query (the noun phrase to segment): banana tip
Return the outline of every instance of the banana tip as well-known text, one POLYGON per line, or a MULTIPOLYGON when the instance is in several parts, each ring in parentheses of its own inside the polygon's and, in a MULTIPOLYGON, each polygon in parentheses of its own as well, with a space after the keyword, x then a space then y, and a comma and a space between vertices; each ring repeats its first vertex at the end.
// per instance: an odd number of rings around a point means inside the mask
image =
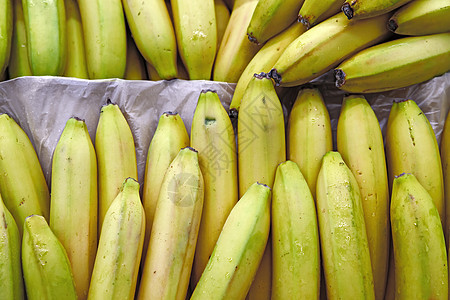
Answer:
POLYGON ((344 3, 341 8, 341 10, 346 16, 349 20, 353 18, 354 14, 353 10, 350 5, 349 3, 344 3))
POLYGON ((237 119, 238 117, 238 110, 235 108, 231 108, 233 109, 230 109, 228 114, 230 118, 230 119, 234 120, 232 119, 237 119))
POLYGON ((309 20, 305 17, 301 16, 303 15, 298 15, 298 22, 299 22, 304 25, 304 26, 307 30, 310 29, 311 26, 309 20))
POLYGON ((189 146, 187 147, 182 148, 182 150, 185 149, 192 151, 196 153, 197 153, 199 152, 195 149, 189 146))
POLYGON ((272 189, 267 185, 263 183, 259 182, 256 182, 257 184, 265 187, 269 189, 270 190, 272 189))
POLYGON ((280 86, 282 80, 282 76, 278 73, 276 69, 271 69, 269 73, 268 74, 269 77, 273 79, 276 85, 276 86, 280 86))
POLYGON ((339 69, 335 69, 334 71, 334 75, 336 80, 335 84, 337 88, 338 88, 342 87, 345 83, 346 74, 345 74, 343 70, 339 69))
POLYGON ((205 94, 209 92, 217 94, 217 91, 213 89, 204 89, 200 91, 202 92, 200 93, 205 94))
POLYGON ((84 122, 85 122, 85 119, 79 118, 81 117, 73 116, 71 118, 77 121, 84 122))
POLYGON ((395 32, 398 27, 398 25, 396 21, 397 20, 391 19, 390 19, 387 24, 388 31, 389 29, 391 32, 395 32))
POLYGON ((258 45, 259 45, 259 43, 255 37, 254 38, 253 33, 247 33, 247 34, 249 41, 258 45))
POLYGON ((167 111, 168 112, 164 112, 163 115, 169 116, 173 116, 179 114, 177 112, 167 111))

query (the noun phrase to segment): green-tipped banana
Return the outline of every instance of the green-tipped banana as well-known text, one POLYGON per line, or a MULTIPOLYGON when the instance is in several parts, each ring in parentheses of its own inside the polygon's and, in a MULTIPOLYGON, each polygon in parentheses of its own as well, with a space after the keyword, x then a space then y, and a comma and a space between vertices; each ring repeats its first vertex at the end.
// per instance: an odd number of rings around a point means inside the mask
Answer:
POLYGON ((210 259, 192 295, 191 300, 203 299, 207 300, 212 299, 244 299, 256 273, 264 252, 268 238, 270 227, 270 213, 271 191, 268 186, 258 183, 254 183, 250 187, 239 200, 230 213, 225 223, 210 259))
POLYGON ((322 256, 328 299, 375 299, 371 261, 364 220, 364 214, 358 184, 352 172, 345 163, 339 153, 331 151, 324 155, 317 182, 317 209, 322 256))
POLYGON ((98 212, 99 224, 98 222, 99 234, 101 231, 103 220, 110 205, 117 196, 124 181, 127 177, 137 178, 137 168, 136 155, 133 135, 127 122, 118 105, 110 103, 108 103, 102 107, 96 132, 95 144, 98 166, 98 185, 99 199, 98 212))
POLYGON ((178 113, 166 112, 160 116, 158 124, 149 146, 147 154, 146 166, 144 179, 143 196, 143 202, 146 218, 146 231, 143 252, 143 258, 146 254, 154 217, 156 207, 160 190, 166 171, 181 149, 189 146, 189 137, 182 119, 178 113))
POLYGON ((14 219, 4 204, 0 195, 0 217, 2 221, 2 225, 0 227, 0 258, 2 262, 0 265, 0 298, 3 299, 19 300, 25 298, 25 293, 23 283, 21 260, 21 239, 18 228, 14 219))
POLYGON ((328 19, 313 27, 293 41, 286 49, 275 64, 271 73, 276 83, 282 86, 294 86, 306 83, 330 70, 351 55, 363 49, 378 43, 388 38, 391 33, 386 26, 389 16, 388 14, 364 20, 354 21, 349 21, 342 12, 328 19))
POLYGON ((84 121, 76 118, 69 118, 53 153, 52 164, 50 226, 52 230, 64 247, 71 263, 78 299, 86 299, 88 294, 90 279, 97 249, 97 163, 95 151, 86 125, 84 121))
POLYGON ((135 179, 127 178, 124 182, 119 193, 112 203, 106 214, 101 232, 90 285, 88 299, 125 299, 130 300, 134 299, 145 232, 145 216, 139 193, 139 184, 135 179))
POLYGON ((237 161, 234 130, 231 121, 216 92, 207 90, 201 92, 193 118, 191 130, 191 147, 198 150, 199 161, 204 181, 204 202, 193 267, 192 284, 194 288, 206 266, 225 222, 231 210, 237 202, 238 198, 237 161))
POLYGON ((0 190, 4 203, 13 216, 21 234, 25 218, 33 214, 43 215, 48 220, 49 215, 50 198, 49 191, 39 160, 31 142, 27 135, 13 119, 7 113, 0 115, 0 149, 0 190))
POLYGON ((0 78, 5 74, 5 71, 9 63, 11 50, 13 31, 13 0, 0 0, 0 78))
POLYGON ((438 212, 429 193, 419 182, 413 174, 402 174, 395 178, 393 183, 390 214, 395 262, 396 299, 400 300, 405 299, 448 299, 448 271, 446 246, 443 231, 438 212))
POLYGON ((70 263, 64 247, 53 233, 44 217, 37 215, 31 215, 25 219, 22 246, 22 263, 23 273, 26 289, 27 299, 31 300, 52 299, 77 299, 77 295, 74 282, 70 263))
POLYGON ((29 62, 33 75, 38 76, 42 76, 49 75, 58 76, 63 74, 65 69, 67 52, 67 43, 66 20, 65 7, 64 0, 49 0, 45 1, 29 0, 22 0, 27 41, 29 62))
POLYGON ((137 0, 122 0, 125 13, 130 30, 137 47, 144 58, 147 61, 155 68, 159 76, 163 79, 168 79, 175 78, 177 74, 177 47, 175 34, 168 10, 164 0, 147 0, 143 1, 137 0))
POLYGON ((297 17, 297 13, 305 0, 259 0, 255 9, 247 29, 247 34, 251 42, 259 44, 265 43, 269 39, 276 35, 285 29, 295 21, 297 17))
POLYGON ((299 11, 298 20, 308 29, 319 23, 324 20, 339 12, 341 7, 345 0, 305 0, 299 11))
POLYGON ((443 175, 438 144, 432 126, 423 112, 413 100, 406 100, 398 102, 393 102, 387 124, 385 140, 389 177, 389 181, 391 185, 395 177, 403 173, 412 173, 426 190, 427 190, 432 198, 441 218, 442 224, 445 224, 445 211, 444 196, 443 175))
POLYGON ((273 262, 272 299, 291 299, 299 297, 306 299, 319 299, 320 285, 320 250, 315 203, 308 185, 297 164, 291 161, 286 161, 278 166, 273 189, 272 210, 272 240, 273 262))
POLYGON ((188 147, 181 150, 167 169, 161 187, 155 212, 151 235, 143 269, 138 297, 138 299, 185 299, 187 293, 194 256, 203 207, 204 189, 203 177, 200 169, 197 151, 192 148, 188 147))
POLYGON ((442 33, 440 34, 402 38, 380 44, 366 49, 349 58, 341 64, 335 69, 336 85, 338 88, 351 93, 366 93, 381 92, 401 88, 422 82, 444 73, 450 70, 450 33, 442 33))
POLYGON ((316 199, 316 184, 317 178, 321 165, 323 155, 333 149, 331 124, 329 114, 321 93, 317 88, 306 88, 299 91, 299 92, 290 113, 288 125, 288 159, 297 163, 309 187, 314 199, 316 199))
POLYGON ((189 79, 194 80, 209 80, 212 75, 212 70, 216 54, 217 40, 217 33, 214 0, 171 0, 173 16, 173 20, 179 53, 189 75, 189 79))
POLYGON ((346 0, 341 9, 344 12, 348 19, 357 19, 370 18, 384 14, 393 10, 413 0, 346 0))
POLYGON ((448 243, 450 235, 450 218, 446 217, 450 215, 450 123, 449 112, 447 114, 442 134, 441 138, 440 147, 440 151, 442 167, 443 172, 445 203, 445 207, 446 221, 444 229, 444 234, 448 243))
POLYGON ((389 221, 389 190, 383 139, 378 119, 366 99, 361 95, 344 96, 337 127, 337 148, 343 159, 354 175, 360 190, 372 266, 375 294, 377 299, 383 299, 385 292, 389 252, 389 240, 390 236, 389 221))

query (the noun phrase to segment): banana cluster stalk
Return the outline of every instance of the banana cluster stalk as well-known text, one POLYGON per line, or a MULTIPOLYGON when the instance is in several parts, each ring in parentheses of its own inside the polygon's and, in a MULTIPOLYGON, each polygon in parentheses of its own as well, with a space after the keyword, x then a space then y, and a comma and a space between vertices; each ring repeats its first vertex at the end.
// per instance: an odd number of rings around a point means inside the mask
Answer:
POLYGON ((344 96, 337 127, 337 148, 343 159, 352 172, 359 186, 370 253, 376 299, 384 298, 389 256, 389 240, 390 236, 389 219, 389 190, 383 139, 378 119, 366 99, 360 95, 344 96))
POLYGON ((160 78, 165 79, 175 78, 177 75, 177 49, 175 33, 168 9, 164 0, 148 0, 144 1, 134 0, 123 0, 123 5, 129 27, 135 43, 145 60, 149 62, 155 69, 160 78))
POLYGON ((297 13, 305 0, 259 0, 255 9, 247 29, 247 34, 251 42, 259 44, 265 43, 269 39, 282 31, 295 21, 297 17, 297 13))
POLYGON ((334 70, 336 79, 336 85, 338 88, 351 93, 370 93, 387 91, 404 87, 426 81, 434 77, 445 73, 450 70, 450 33, 443 33, 431 35, 410 37, 406 37, 383 43, 366 49, 349 58, 343 62, 334 70))
POLYGON ((9 63, 10 57, 12 40, 13 32, 13 4, 12 0, 0 0, 0 78, 5 74, 5 71, 9 63))
POLYGON ((22 0, 28 50, 28 56, 30 65, 33 75, 37 76, 46 75, 52 75, 56 76, 63 75, 66 63, 67 49, 67 41, 66 20, 65 5, 64 0, 52 0, 44 1, 22 0))
POLYGON ((76 118, 69 118, 53 153, 51 189, 50 226, 55 235, 65 248, 72 268, 78 299, 86 299, 88 294, 90 279, 94 263, 97 246, 97 162, 94 148, 84 121, 76 118))
POLYGON ((25 299, 25 293, 23 283, 21 260, 21 237, 16 223, 13 217, 4 204, 0 195, 0 217, 2 221, 2 225, 0 227, 0 255, 2 262, 0 265, 0 299, 12 299, 16 300, 25 299))
POLYGON ((321 165, 323 155, 333 149, 331 122, 329 114, 321 93, 317 88, 303 88, 298 94, 290 113, 288 125, 288 139, 287 143, 288 149, 288 159, 297 164, 309 187, 314 199, 316 199, 316 184, 317 178, 321 165))
POLYGON ((225 223, 206 267, 192 295, 191 300, 206 299, 244 299, 252 283, 263 255, 268 239, 270 227, 270 214, 271 190, 268 186, 258 183, 254 183, 250 187, 244 194, 233 208, 230 213, 225 223))
POLYGON ((121 0, 100 0, 96 1, 88 0, 78 0, 84 35, 87 66, 90 79, 119 78, 123 77, 126 66, 126 30, 125 19, 121 0))
POLYGON ((374 288, 369 248, 359 187, 355 177, 338 152, 329 151, 324 155, 317 182, 317 209, 322 255, 328 299, 375 299, 374 288))
POLYGON ((340 11, 341 7, 346 0, 305 0, 299 12, 298 16, 298 20, 308 29, 326 19, 336 14, 340 11))
POLYGON ((88 299, 125 299, 130 300, 134 299, 145 232, 145 216, 144 211, 139 194, 139 184, 134 178, 126 178, 119 193, 112 203, 106 214, 100 237, 93 271, 89 290, 88 299))
POLYGON ((191 130, 191 147, 198 150, 199 162, 204 181, 204 199, 202 215, 192 273, 192 285, 195 287, 207 264, 225 222, 230 212, 238 200, 237 160, 234 130, 231 121, 216 92, 207 90, 201 92, 193 118, 191 130))
POLYGON ((444 234, 446 238, 447 244, 450 236, 450 218, 447 217, 450 216, 450 123, 449 112, 447 114, 442 134, 441 138, 440 147, 440 151, 442 167, 443 172, 444 188, 444 197, 446 221, 444 229, 444 234))
POLYGON ((346 0, 340 9, 344 12, 348 19, 359 19, 370 18, 384 14, 393 10, 413 0, 346 0))
POLYGON ((395 178, 393 183, 390 214, 392 229, 393 246, 395 261, 395 281, 396 299, 448 299, 448 271, 446 246, 443 231, 438 212, 429 193, 419 182, 413 174, 402 174, 395 178))
POLYGON ((197 151, 192 148, 188 147, 180 150, 178 154, 168 168, 165 174, 161 187, 157 204, 147 253, 145 259, 139 290, 138 299, 185 299, 187 294, 202 213, 204 194, 204 186, 203 177, 200 169, 197 151))
POLYGON ((41 215, 48 219, 49 215, 50 198, 49 191, 39 160, 31 142, 26 134, 14 120, 8 114, 1 114, 0 119, 0 158, 0 187, 1 195, 6 206, 13 216, 17 224, 20 233, 22 234, 23 225, 26 217, 33 214, 41 215))
POLYGON ((171 0, 173 16, 173 20, 179 53, 189 75, 189 79, 194 80, 209 80, 211 77, 212 70, 216 54, 217 40, 216 18, 215 13, 214 0, 171 0))
POLYGON ((31 300, 50 299, 61 299, 76 300, 77 296, 71 268, 71 265, 64 247, 53 233, 44 217, 37 215, 31 215, 26 218, 24 222, 24 228, 22 244, 22 261, 23 273, 26 289, 27 299, 31 300))
POLYGON ((386 24, 389 18, 388 14, 383 15, 365 20, 353 21, 349 21, 343 13, 339 13, 315 26, 307 31, 292 42, 281 55, 273 67, 271 74, 276 83, 282 86, 294 86, 306 83, 335 67, 346 58, 368 47, 378 43, 388 38, 391 33, 387 28, 386 24))
POLYGON ((158 124, 149 146, 146 163, 143 192, 143 202, 146 218, 146 232, 143 253, 143 258, 146 254, 154 217, 156 207, 160 190, 166 171, 181 149, 189 146, 189 137, 182 119, 178 113, 166 112, 160 116, 158 124))
POLYGON ((133 178, 137 178, 137 166, 135 148, 133 136, 130 128, 118 105, 109 102, 102 107, 96 132, 95 143, 95 150, 97 155, 98 169, 98 181, 99 203, 98 207, 99 217, 98 229, 100 233, 103 221, 109 206, 116 197, 125 179, 129 177, 133 178))
POLYGON ((272 210, 272 234, 273 262, 272 295, 271 299, 292 299, 300 297, 304 299, 319 299, 320 287, 320 251, 315 202, 307 183, 296 163, 291 161, 287 161, 278 165, 273 189, 272 210))

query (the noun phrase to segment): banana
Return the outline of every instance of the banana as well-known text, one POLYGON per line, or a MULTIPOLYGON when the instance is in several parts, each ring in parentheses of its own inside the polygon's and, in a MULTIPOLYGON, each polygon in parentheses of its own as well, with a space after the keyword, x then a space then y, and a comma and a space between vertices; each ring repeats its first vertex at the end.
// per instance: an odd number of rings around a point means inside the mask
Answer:
POLYGON ((145 64, 145 61, 141 55, 134 42, 130 35, 128 33, 127 38, 127 60, 126 67, 124 75, 124 79, 131 80, 147 80, 147 72, 145 64))
POLYGON ((345 0, 304 0, 303 6, 302 5, 298 14, 298 20, 308 29, 326 19, 338 13, 345 0))
POLYGON ((236 0, 231 13, 229 21, 216 56, 213 73, 213 80, 232 83, 236 83, 247 65, 262 46, 254 43, 250 42, 246 35, 246 31, 253 13, 258 2, 258 0, 236 0))
POLYGON ((389 181, 391 185, 395 177, 403 173, 412 173, 428 192, 432 198, 441 218, 442 223, 445 224, 445 211, 444 196, 443 175, 439 149, 435 134, 426 116, 413 100, 406 100, 399 102, 393 102, 387 124, 385 140, 387 163, 388 163, 389 181))
POLYGON ((97 164, 95 151, 85 121, 73 117, 68 120, 53 153, 52 165, 50 221, 50 227, 65 249, 72 267, 72 271, 77 292, 78 299, 86 299, 88 294, 90 279, 94 263, 97 246, 97 164))
POLYGON ((282 54, 274 66, 271 75, 278 85, 285 86, 294 86, 304 84, 328 71, 336 66, 346 58, 361 50, 384 40, 390 36, 390 31, 385 27, 389 16, 388 14, 364 20, 354 21, 349 21, 342 12, 328 19, 313 27, 293 41, 282 54))
POLYGON ((292 299, 300 296, 304 299, 319 299, 320 285, 320 252, 318 230, 316 216, 315 202, 307 183, 296 163, 288 160, 277 167, 273 190, 272 209, 272 238, 273 260, 272 299, 292 299))
POLYGON ((88 75, 85 51, 85 44, 81 18, 77 0, 65 0, 67 36, 67 55, 64 76, 77 78, 88 79, 88 75))
POLYGON ((0 121, 0 159, 0 190, 4 203, 13 216, 17 224, 19 231, 22 237, 24 219, 30 215, 35 214, 41 215, 48 219, 49 215, 50 198, 49 191, 39 160, 31 142, 27 135, 13 119, 8 114, 0 114, 0 121))
POLYGON ((219 49, 220 45, 230 18, 230 12, 227 6, 224 1, 225 0, 214 0, 215 10, 216 19, 217 39, 216 50, 219 49))
POLYGON ((2 262, 0 266, 0 298, 3 299, 15 299, 13 300, 25 299, 25 295, 23 283, 21 261, 21 239, 17 225, 11 214, 4 204, 0 195, 0 216, 2 220, 2 226, 0 226, 0 257, 2 258, 2 262))
POLYGON ((95 150, 97 155, 98 171, 98 191, 99 195, 98 214, 98 232, 101 233, 102 224, 108 208, 119 192, 124 180, 129 177, 133 178, 137 178, 137 165, 134 141, 132 132, 127 122, 118 105, 112 103, 108 101, 108 103, 102 107, 97 127, 95 141, 95 150))
POLYGON ((260 264, 268 238, 270 227, 270 214, 271 190, 268 186, 258 183, 253 183, 233 208, 230 213, 224 225, 204 272, 201 277, 192 295, 191 300, 206 299, 244 299, 260 264))
POLYGON ((404 87, 423 82, 450 70, 450 33, 441 33, 432 35, 401 38, 370 47, 358 53, 341 63, 334 71, 336 79, 336 86, 342 90, 353 93, 370 93, 387 91, 404 87))
POLYGON ((66 252, 63 246, 50 228, 45 218, 39 215, 30 215, 25 219, 23 227, 24 228, 22 246, 22 263, 23 273, 26 289, 27 299, 31 300, 50 299, 77 299, 77 295, 74 282, 70 263, 66 252))
POLYGON ((146 64, 146 68, 147 74, 149 78, 149 80, 154 81, 158 81, 163 79, 158 75, 158 74, 156 70, 151 64, 146 61, 145 64, 146 64))
POLYGON ((357 19, 370 18, 381 15, 394 10, 399 7, 413 0, 346 0, 341 8, 342 12, 346 15, 348 19, 357 19))
POLYGON ((201 221, 195 254, 191 280, 193 287, 197 283, 205 268, 228 215, 238 200, 237 162, 234 130, 231 121, 216 92, 204 89, 200 94, 193 118, 191 130, 191 147, 198 150, 199 161, 204 181, 204 201, 201 221))
POLYGON ((317 181, 317 209, 322 255, 328 299, 375 299, 370 255, 365 226, 363 209, 358 184, 352 172, 344 162, 339 152, 330 151, 325 154, 323 158, 317 181))
POLYGON ((33 75, 38 76, 43 76, 47 75, 58 76, 63 75, 66 63, 67 49, 66 17, 64 0, 50 0, 46 1, 26 0, 22 0, 23 10, 27 40, 28 57, 31 70, 33 75))
POLYGON ((26 32, 25 28, 24 19, 21 0, 13 0, 14 12, 13 37, 12 38, 11 53, 8 68, 8 74, 10 78, 14 78, 22 76, 31 76, 32 74, 29 63, 28 57, 26 32))
POLYGON ((272 37, 276 35, 285 29, 297 19, 297 13, 305 0, 259 0, 257 5, 254 11, 247 29, 247 33, 249 40, 255 43, 260 44, 264 43, 272 37))
POLYGON ((151 235, 143 269, 138 299, 185 299, 187 292, 196 245, 202 212, 204 193, 203 177, 200 169, 197 151, 192 148, 188 147, 181 149, 166 171, 161 187, 155 212, 151 235))
POLYGON ((345 162, 352 172, 359 186, 369 247, 376 299, 384 299, 389 257, 389 241, 390 237, 389 218, 389 189, 383 138, 378 119, 366 99, 360 95, 344 96, 337 127, 337 149, 345 162))
POLYGON ((393 183, 390 214, 395 262, 396 299, 448 299, 448 276, 447 253, 443 231, 438 212, 429 193, 419 182, 413 174, 401 174, 395 178, 393 183))
POLYGON ((125 19, 121 0, 78 0, 84 35, 86 56, 89 79, 122 78, 124 74, 126 66, 126 30, 125 19))
POLYGON ((333 149, 332 132, 330 118, 329 114, 321 93, 318 88, 304 88, 299 91, 296 99, 290 113, 288 124, 288 138, 287 142, 288 148, 288 159, 297 164, 309 187, 314 199, 316 199, 316 184, 317 178, 321 165, 323 155, 333 149))
POLYGON ((178 51, 191 80, 210 80, 216 52, 217 42, 217 31, 215 9, 214 4, 214 0, 171 0, 175 33, 177 39, 178 51))
POLYGON ((441 137, 440 146, 440 151, 442 167, 443 172, 444 188, 444 199, 445 205, 446 217, 446 221, 444 229, 444 233, 448 245, 450 234, 450 219, 448 216, 450 216, 450 122, 449 113, 447 113, 444 126, 441 137))
POLYGON ((265 72, 268 73, 282 53, 291 42, 306 30, 302 25, 295 21, 292 25, 266 42, 263 46, 254 56, 245 68, 240 76, 235 88, 230 106, 230 110, 239 110, 243 95, 247 87, 249 82, 255 73, 265 72))
POLYGON ((389 20, 388 25, 389 30, 397 34, 406 35, 426 35, 446 32, 450 30, 450 0, 428 1, 430 0, 417 0, 409 3, 397 10, 389 20))
POLYGON ((3 77, 6 69, 9 63, 10 58, 12 41, 13 31, 13 4, 12 0, 0 0, 0 77, 3 77))
POLYGON ((189 146, 189 137, 182 119, 178 113, 166 112, 160 116, 158 124, 149 146, 147 156, 143 189, 143 196, 142 200, 146 217, 146 229, 144 246, 143 251, 143 258, 146 255, 156 207, 161 185, 166 171, 181 149, 189 146))
POLYGON ((177 47, 175 34, 168 10, 164 0, 122 0, 127 22, 137 47, 144 58, 147 61, 155 68, 159 76, 163 79, 171 79, 176 77, 177 73, 177 47))
POLYGON ((139 194, 139 184, 134 178, 127 178, 124 181, 119 193, 112 203, 105 217, 101 233, 89 290, 88 299, 126 299, 130 300, 134 299, 139 268, 145 232, 145 217, 139 194))

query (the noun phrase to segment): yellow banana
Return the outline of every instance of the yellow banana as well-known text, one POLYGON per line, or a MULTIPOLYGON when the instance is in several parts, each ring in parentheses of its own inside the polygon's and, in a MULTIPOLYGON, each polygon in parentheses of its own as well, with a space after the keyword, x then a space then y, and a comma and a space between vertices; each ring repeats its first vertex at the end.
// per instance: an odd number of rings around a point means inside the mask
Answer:
POLYGON ((444 203, 446 213, 446 221, 444 229, 444 233, 446 238, 447 244, 450 236, 450 219, 448 216, 450 216, 450 122, 449 113, 447 113, 446 119, 441 137, 440 148, 441 161, 442 165, 444 185, 444 199, 445 205, 444 203))
POLYGON ((0 0, 0 77, 3 77, 6 69, 9 63, 11 50, 13 31, 13 4, 12 0, 0 0))
POLYGON ((298 94, 290 113, 288 125, 288 159, 297 163, 309 187, 314 199, 316 199, 316 184, 317 178, 321 165, 323 155, 333 149, 331 122, 329 114, 321 93, 317 88, 303 88, 298 94))
POLYGON ((175 78, 177 73, 177 47, 175 34, 168 10, 164 0, 122 0, 129 28, 137 47, 144 58, 147 61, 155 68, 159 76, 163 79, 168 79, 175 78))
POLYGON ((272 210, 272 237, 273 259, 272 299, 292 299, 296 298, 311 299, 319 299, 320 285, 320 250, 315 203, 308 185, 297 164, 292 161, 287 161, 280 164, 277 168, 273 189, 272 210))
POLYGON ((88 79, 88 75, 85 51, 84 35, 82 25, 80 13, 77 0, 65 0, 67 36, 67 56, 64 76, 77 78, 88 79))
POLYGON ((369 93, 386 91, 400 88, 425 81, 442 74, 450 70, 450 33, 443 33, 433 35, 410 37, 406 37, 383 43, 366 49, 356 54, 340 64, 335 70, 336 84, 338 88, 351 93, 369 93))
POLYGON ((389 190, 383 138, 377 117, 366 99, 360 95, 344 96, 337 127, 337 149, 345 162, 352 172, 359 186, 369 247, 376 299, 384 299, 389 257, 389 241, 390 237, 389 220, 389 190))
POLYGON ((216 52, 217 42, 217 31, 214 0, 171 0, 175 33, 177 40, 178 50, 191 80, 210 80, 216 52))
POLYGON ((285 29, 297 19, 297 13, 305 0, 259 0, 251 19, 247 29, 247 34, 251 42, 259 44, 265 43, 267 40, 276 35, 285 29))
POLYGON ((124 181, 119 193, 112 203, 106 214, 101 232, 90 285, 88 299, 125 299, 130 300, 134 299, 142 250, 145 231, 145 216, 139 194, 139 183, 131 177, 124 180, 124 181))
POLYGON ((257 52, 245 68, 240 76, 234 91, 230 106, 230 110, 234 110, 238 111, 242 100, 243 95, 247 87, 249 82, 255 73, 265 72, 268 73, 271 69, 282 53, 291 42, 299 36, 306 30, 302 25, 295 21, 291 26, 286 29, 266 42, 262 48, 257 52))
POLYGON ((298 20, 308 29, 326 19, 338 13, 345 0, 305 0, 299 11, 298 20))
POLYGON ((126 66, 126 34, 125 19, 121 0, 78 0, 84 35, 87 66, 89 77, 91 79, 118 78, 122 78, 124 74, 126 66))
POLYGON ((0 257, 2 258, 2 262, 0 265, 0 299, 12 299, 16 300, 25 299, 25 294, 23 282, 21 262, 21 237, 16 222, 9 211, 4 204, 0 195, 0 214, 2 217, 2 226, 0 226, 0 257))
POLYGON ((129 177, 133 178, 137 178, 137 165, 134 141, 132 132, 127 122, 118 105, 109 102, 102 107, 97 127, 95 141, 95 150, 97 155, 98 169, 98 190, 99 194, 98 217, 98 223, 99 233, 101 232, 102 224, 108 208, 119 192, 124 180, 129 177))
POLYGON ((213 76, 213 81, 220 81, 232 83, 236 83, 246 66, 262 46, 254 43, 250 42, 246 35, 246 31, 250 21, 253 12, 259 0, 236 0, 235 4, 231 13, 230 18, 221 43, 219 47, 214 65, 213 76))
POLYGON ((27 43, 26 32, 23 13, 21 0, 13 0, 14 12, 14 20, 13 31, 10 60, 8 67, 8 73, 10 78, 14 78, 22 76, 31 76, 32 74, 30 67, 28 58, 27 43))
POLYGON ((250 187, 244 194, 233 208, 230 213, 226 221, 206 267, 192 295, 191 300, 206 299, 244 299, 256 273, 267 243, 270 227, 270 213, 271 191, 268 186, 258 183, 254 183, 250 187))
POLYGON ((147 80, 147 72, 145 64, 145 61, 141 55, 134 42, 130 35, 127 35, 127 60, 126 67, 124 75, 124 79, 131 80, 147 80))
POLYGON ((367 239, 363 210, 359 188, 355 177, 343 160, 339 152, 330 151, 325 154, 323 158, 317 181, 317 209, 321 247, 328 299, 375 299, 369 247, 367 239))
POLYGON ((181 149, 166 171, 161 187, 155 212, 151 235, 143 269, 138 297, 138 299, 185 299, 189 283, 202 212, 204 193, 204 186, 203 179, 199 164, 197 151, 192 148, 188 147, 181 149))
POLYGON ((50 0, 46 1, 28 0, 22 0, 25 25, 27 38, 28 56, 31 70, 34 76, 38 76, 51 75, 56 76, 63 75, 66 63, 67 49, 66 17, 64 0, 50 0))
POLYGON ((149 146, 147 154, 146 166, 144 179, 142 203, 143 202, 146 218, 146 231, 143 252, 143 258, 146 255, 156 207, 160 190, 166 171, 181 149, 189 146, 189 137, 182 119, 178 113, 166 112, 160 116, 158 124, 149 146))
POLYGON ((30 215, 25 220, 23 226, 24 230, 22 244, 22 261, 23 275, 25 283, 27 299, 31 300, 52 299, 59 299, 76 300, 77 296, 70 263, 66 252, 63 246, 50 228, 45 218, 39 215, 30 215))
POLYGON ((396 299, 400 300, 405 299, 448 299, 448 277, 447 254, 443 230, 438 212, 429 193, 419 182, 413 174, 401 174, 394 179, 392 193, 390 214, 395 262, 396 299))
POLYGON ((207 264, 227 217, 238 199, 237 161, 234 130, 231 121, 216 92, 208 90, 201 92, 193 118, 191 130, 191 147, 198 150, 199 161, 204 181, 204 200, 202 216, 198 237, 192 273, 192 285, 195 287, 207 264))
POLYGON ((230 18, 230 12, 224 1, 225 0, 214 0, 216 19, 217 39, 216 50, 219 49, 220 45, 230 18))
POLYGON ((53 153, 52 164, 50 226, 55 235, 65 248, 72 268, 78 299, 86 299, 88 294, 90 279, 97 249, 97 162, 94 148, 85 121, 75 118, 69 118, 53 153))
POLYGON ((328 19, 313 27, 293 41, 282 54, 274 66, 271 75, 277 83, 283 86, 293 86, 306 83, 330 70, 344 60, 344 59, 361 50, 384 40, 390 35, 390 31, 385 27, 389 16, 388 14, 364 20, 354 21, 349 21, 342 12, 328 19))
POLYGON ((348 19, 357 19, 370 18, 384 14, 393 10, 413 0, 346 0, 341 9, 348 19))
POLYGON ((49 191, 39 160, 31 142, 26 134, 14 120, 8 114, 0 114, 0 149, 0 190, 4 203, 13 216, 22 236, 24 220, 27 216, 34 214, 43 215, 47 220, 49 216, 50 197, 49 191))

